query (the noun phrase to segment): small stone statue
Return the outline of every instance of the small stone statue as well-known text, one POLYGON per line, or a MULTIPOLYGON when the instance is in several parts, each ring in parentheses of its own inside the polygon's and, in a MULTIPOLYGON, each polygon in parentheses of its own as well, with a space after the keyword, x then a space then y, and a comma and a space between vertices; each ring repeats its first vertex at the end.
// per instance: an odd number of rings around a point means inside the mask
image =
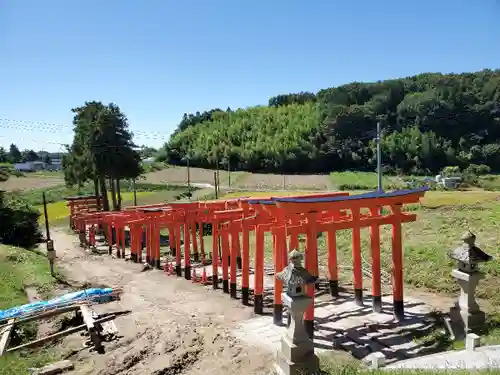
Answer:
POLYGON ((311 274, 302 266, 303 254, 295 250, 294 250, 289 253, 289 263, 285 269, 284 269, 276 275, 277 279, 283 281, 284 285, 284 292, 291 297, 305 296, 305 285, 316 283, 317 277, 311 274))

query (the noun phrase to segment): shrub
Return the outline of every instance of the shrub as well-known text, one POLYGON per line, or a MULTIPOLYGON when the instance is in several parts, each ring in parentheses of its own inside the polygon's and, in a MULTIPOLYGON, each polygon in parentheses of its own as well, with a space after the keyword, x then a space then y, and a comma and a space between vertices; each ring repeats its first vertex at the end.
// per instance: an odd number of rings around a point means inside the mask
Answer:
POLYGON ((0 242, 5 244, 29 248, 40 242, 42 237, 39 226, 38 220, 40 215, 39 211, 22 199, 18 197, 14 196, 7 200, 0 196, 0 242))
POLYGON ((441 175, 444 177, 459 177, 460 175, 460 167, 456 166, 447 166, 441 171, 441 175))
POLYGON ((6 167, 0 166, 0 182, 7 181, 10 175, 8 169, 6 167))
POLYGON ((486 175, 486 174, 490 173, 491 169, 489 166, 481 164, 482 165, 470 164, 463 172, 466 174, 472 174, 478 176, 486 175))

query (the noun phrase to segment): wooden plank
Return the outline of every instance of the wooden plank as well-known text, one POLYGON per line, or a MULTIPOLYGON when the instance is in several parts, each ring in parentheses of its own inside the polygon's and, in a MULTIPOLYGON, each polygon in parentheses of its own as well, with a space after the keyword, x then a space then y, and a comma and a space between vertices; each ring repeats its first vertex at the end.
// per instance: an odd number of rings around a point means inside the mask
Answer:
POLYGON ((87 328, 91 340, 94 345, 94 347, 98 353, 102 353, 104 350, 102 343, 101 337, 98 331, 95 327, 96 323, 93 317, 92 312, 87 305, 80 305, 80 309, 82 316, 87 328))
POLYGON ((63 373, 67 371, 74 370, 74 365, 71 361, 67 360, 63 360, 58 362, 52 363, 42 367, 43 368, 38 368, 34 369, 32 375, 52 375, 59 374, 63 373))
POLYGON ((5 353, 10 342, 10 339, 12 331, 14 327, 15 321, 15 319, 9 319, 6 326, 2 327, 0 331, 0 356, 4 354, 5 353))
MULTIPOLYGON (((41 338, 19 346, 8 349, 7 352, 11 352, 23 349, 36 347, 47 342, 55 340, 69 335, 77 332, 82 331, 87 329, 87 325, 85 324, 75 327, 41 338)), ((98 324, 113 320, 117 316, 111 315, 106 317, 94 320, 94 324, 98 324)))
POLYGON ((94 319, 92 315, 92 311, 90 309, 87 305, 80 305, 80 310, 84 321, 89 331, 93 329, 94 329, 94 319))

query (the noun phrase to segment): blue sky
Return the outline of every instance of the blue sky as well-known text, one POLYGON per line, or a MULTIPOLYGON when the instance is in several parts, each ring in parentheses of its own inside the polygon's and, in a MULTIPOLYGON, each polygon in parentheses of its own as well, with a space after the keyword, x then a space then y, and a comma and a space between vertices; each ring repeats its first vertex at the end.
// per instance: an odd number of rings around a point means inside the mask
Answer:
POLYGON ((23 148, 59 150, 59 143, 70 143, 72 138, 70 109, 88 100, 113 101, 128 115, 131 129, 137 133, 136 142, 158 146, 164 143, 184 113, 214 108, 236 108, 267 103, 268 97, 283 93, 317 90, 354 81, 370 81, 401 77, 429 71, 458 72, 500 67, 500 2, 495 0, 421 0, 417 1, 373 0, 125 0, 0 0, 0 145, 7 146, 13 141, 23 148))

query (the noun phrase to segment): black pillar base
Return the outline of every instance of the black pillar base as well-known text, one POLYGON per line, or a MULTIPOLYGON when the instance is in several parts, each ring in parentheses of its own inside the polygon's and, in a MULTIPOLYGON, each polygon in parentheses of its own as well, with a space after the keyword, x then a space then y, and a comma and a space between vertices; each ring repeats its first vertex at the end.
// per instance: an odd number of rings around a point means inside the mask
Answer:
POLYGON ((193 256, 193 260, 194 262, 198 262, 199 260, 199 253, 194 253, 193 256))
POLYGON ((331 296, 334 297, 339 297, 339 285, 338 280, 329 280, 329 291, 331 296))
POLYGON ((283 305, 281 304, 275 304, 273 308, 273 323, 276 325, 280 325, 280 327, 283 323, 283 305))
POLYGON ((311 340, 313 339, 314 335, 314 321, 308 320, 304 320, 304 327, 307 333, 311 340))
POLYGON ((108 249, 108 254, 111 255, 112 255, 112 246, 109 246, 108 249))
POLYGON ((242 270, 242 260, 241 256, 238 256, 236 260, 237 264, 237 266, 238 270, 242 270))
POLYGON ((121 252, 118 248, 117 251, 117 258, 121 258, 121 252))
POLYGON ((395 315, 396 320, 401 321, 405 320, 404 319, 404 302, 402 301, 393 301, 394 317, 395 315))
POLYGON ((186 280, 191 280, 191 266, 185 266, 184 269, 184 276, 186 280))
POLYGON ((151 264, 151 260, 149 256, 148 257, 147 255, 145 260, 147 264, 151 264))
POLYGON ((263 314, 263 296, 261 295, 254 295, 254 313, 257 314, 263 314))
POLYGON ((182 270, 181 265, 176 265, 175 268, 175 272, 178 277, 182 276, 182 270))
POLYGON ((131 254, 131 260, 135 263, 137 263, 137 254, 131 254))
POLYGON ((224 280, 224 278, 222 283, 223 285, 223 292, 225 293, 229 293, 229 280, 224 280))
POLYGON ((176 249, 175 248, 171 248, 170 251, 172 256, 175 257, 176 255, 176 249))
POLYGON ((218 289, 218 277, 217 275, 213 275, 212 278, 212 283, 213 289, 218 289))
POLYGON ((248 305, 249 303, 249 288, 247 287, 242 287, 242 304, 244 305, 248 305))
POLYGON ((158 269, 162 269, 161 266, 161 264, 160 260, 156 260, 155 263, 155 267, 158 269))
POLYGON ((237 284, 235 283, 230 283, 230 296, 231 298, 236 299, 237 297, 237 284))
POLYGON ((382 300, 381 296, 372 296, 372 308, 373 312, 380 313, 382 310, 382 300))
POLYGON ((363 290, 361 289, 356 289, 354 290, 355 294, 355 302, 357 306, 363 306, 363 290))

